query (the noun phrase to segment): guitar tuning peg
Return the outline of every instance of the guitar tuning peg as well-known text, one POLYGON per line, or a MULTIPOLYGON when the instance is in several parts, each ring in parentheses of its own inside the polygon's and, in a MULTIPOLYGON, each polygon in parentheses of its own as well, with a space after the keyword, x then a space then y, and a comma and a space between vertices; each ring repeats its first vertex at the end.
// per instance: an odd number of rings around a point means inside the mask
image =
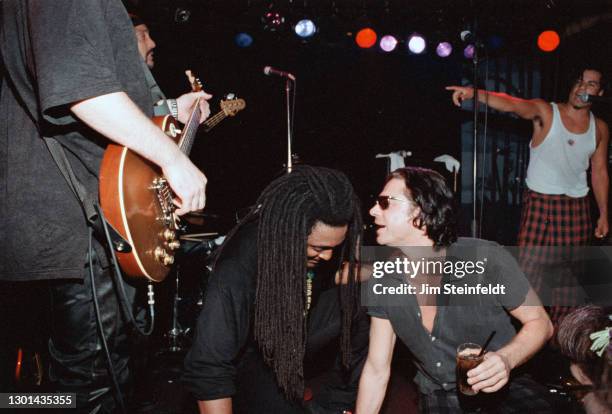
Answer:
POLYGON ((231 100, 236 99, 236 95, 233 93, 229 93, 224 96, 224 100, 231 100))

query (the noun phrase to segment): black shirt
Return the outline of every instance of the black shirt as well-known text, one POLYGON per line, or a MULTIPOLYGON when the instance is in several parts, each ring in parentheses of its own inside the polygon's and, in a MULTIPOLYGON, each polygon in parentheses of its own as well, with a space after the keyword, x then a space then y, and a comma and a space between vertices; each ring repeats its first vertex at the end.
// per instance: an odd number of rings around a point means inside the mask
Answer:
MULTIPOLYGON (((253 338, 252 328, 256 288, 257 264, 257 222, 242 227, 223 249, 208 282, 203 309, 198 320, 193 345, 186 358, 183 382, 198 400, 211 400, 230 397, 241 397, 240 393, 251 391, 239 389, 244 377, 254 377, 253 368, 272 371, 262 364, 252 364, 253 359, 259 360, 260 351, 253 338)), ((325 286, 326 279, 317 273, 314 280, 312 306, 308 314, 308 328, 305 361, 317 361, 317 351, 323 351, 335 339, 339 338, 341 330, 341 315, 338 288, 325 286)), ((351 344, 352 349, 351 374, 347 379, 350 391, 346 395, 340 396, 341 383, 334 384, 331 399, 336 403, 343 399, 347 408, 356 395, 357 383, 361 368, 359 361, 363 360, 367 352, 367 342, 369 327, 367 315, 357 314, 358 322, 353 324, 351 344)), ((254 406, 247 412, 258 412, 254 406)), ((340 363, 335 369, 341 370, 340 363)))
POLYGON ((70 105, 81 100, 115 92, 124 91, 149 117, 152 113, 151 98, 145 79, 131 22, 121 0, 3 0, 0 4, 2 11, 0 29, 0 53, 5 66, 2 86, 0 90, 0 267, 0 278, 10 280, 28 280, 58 278, 82 278, 87 248, 87 231, 85 219, 78 202, 51 157, 42 136, 55 137, 65 147, 68 158, 77 177, 91 194, 98 195, 98 176, 101 159, 108 141, 74 118, 69 109, 70 105))
MULTIPOLYGON (((498 350, 509 342, 516 333, 508 312, 524 302, 529 285, 515 259, 503 248, 496 243, 478 239, 461 238, 447 249, 447 259, 452 260, 473 261, 486 259, 485 273, 477 276, 473 275, 457 278, 453 276, 443 278, 441 284, 450 283, 459 286, 466 284, 473 286, 479 283, 485 285, 498 283, 506 287, 504 295, 484 294, 468 296, 448 295, 439 295, 437 310, 431 334, 423 327, 419 305, 414 295, 404 295, 397 299, 403 303, 370 307, 368 312, 371 316, 389 320, 397 336, 411 351, 418 370, 415 380, 421 392, 428 394, 441 389, 452 391, 456 386, 455 368, 457 347, 462 343, 470 342, 482 345, 493 330, 498 331, 488 348, 492 350, 498 350)), ((398 286, 404 281, 397 278, 388 278, 386 286, 398 286)))

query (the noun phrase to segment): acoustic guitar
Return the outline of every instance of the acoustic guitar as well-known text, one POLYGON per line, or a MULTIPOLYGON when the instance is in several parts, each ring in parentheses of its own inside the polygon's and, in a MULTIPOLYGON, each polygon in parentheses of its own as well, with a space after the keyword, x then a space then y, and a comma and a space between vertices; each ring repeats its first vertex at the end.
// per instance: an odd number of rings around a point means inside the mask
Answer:
MULTIPOLYGON (((179 234, 179 221, 173 202, 174 194, 158 166, 125 147, 117 144, 110 144, 105 151, 100 170, 100 204, 107 221, 126 243, 114 244, 120 266, 125 274, 134 277, 143 277, 156 282, 164 281, 174 261, 174 252, 180 247, 179 234)), ((198 129, 201 115, 198 98, 185 126, 180 130, 177 121, 170 115, 154 117, 152 121, 177 143, 182 152, 189 155, 198 129)), ((233 116, 246 106, 244 99, 225 99, 220 102, 221 110, 201 124, 207 132, 227 116, 233 116)), ((200 82, 188 71, 186 72, 195 93, 203 89, 200 82)))

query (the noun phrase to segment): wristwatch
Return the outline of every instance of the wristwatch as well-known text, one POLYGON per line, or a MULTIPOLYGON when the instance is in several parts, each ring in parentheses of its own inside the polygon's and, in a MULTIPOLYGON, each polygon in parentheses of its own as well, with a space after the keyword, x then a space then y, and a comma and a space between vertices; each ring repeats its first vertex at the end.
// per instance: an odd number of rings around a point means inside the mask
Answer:
POLYGON ((169 99, 166 101, 171 114, 174 118, 178 120, 178 107, 176 99, 169 99))

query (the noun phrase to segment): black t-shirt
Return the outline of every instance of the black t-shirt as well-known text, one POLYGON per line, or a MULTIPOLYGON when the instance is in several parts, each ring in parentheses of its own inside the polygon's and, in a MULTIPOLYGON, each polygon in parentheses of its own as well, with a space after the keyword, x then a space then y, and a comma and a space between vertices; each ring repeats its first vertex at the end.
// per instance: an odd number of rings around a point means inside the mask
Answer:
MULTIPOLYGON (((242 403, 246 400, 245 394, 253 391, 239 388, 245 383, 241 378, 256 376, 250 363, 260 352, 254 339, 252 329, 256 290, 257 262, 257 222, 244 225, 223 249, 208 282, 203 308, 198 320, 193 345, 186 358, 183 382, 188 390, 199 400, 210 400, 231 397, 242 403)), ((327 277, 318 273, 314 280, 312 307, 308 314, 308 328, 305 361, 318 360, 316 355, 335 339, 339 338, 341 331, 341 313, 338 288, 326 286, 327 277)), ((333 390, 330 399, 336 403, 343 402, 347 408, 355 397, 361 366, 358 362, 366 356, 369 322, 365 314, 360 314, 353 325, 351 337, 352 357, 349 391, 345 395, 339 391, 342 381, 328 383, 329 388, 333 390)), ((262 395, 254 399, 261 398, 271 404, 270 396, 262 395)), ((261 370, 273 371, 267 366, 257 366, 261 370)), ((249 412, 261 412, 255 407, 250 407, 249 412)), ((334 368, 341 371, 340 364, 334 368)))
POLYGON ((63 145, 76 176, 91 193, 97 196, 99 167, 108 140, 90 129, 70 115, 70 105, 81 100, 115 92, 124 91, 149 117, 152 113, 151 98, 145 79, 131 22, 120 0, 5 0, 1 1, 0 50, 5 71, 0 96, 0 279, 23 280, 82 277, 87 249, 87 233, 86 222, 79 204, 52 158, 42 136, 55 137, 63 145))

